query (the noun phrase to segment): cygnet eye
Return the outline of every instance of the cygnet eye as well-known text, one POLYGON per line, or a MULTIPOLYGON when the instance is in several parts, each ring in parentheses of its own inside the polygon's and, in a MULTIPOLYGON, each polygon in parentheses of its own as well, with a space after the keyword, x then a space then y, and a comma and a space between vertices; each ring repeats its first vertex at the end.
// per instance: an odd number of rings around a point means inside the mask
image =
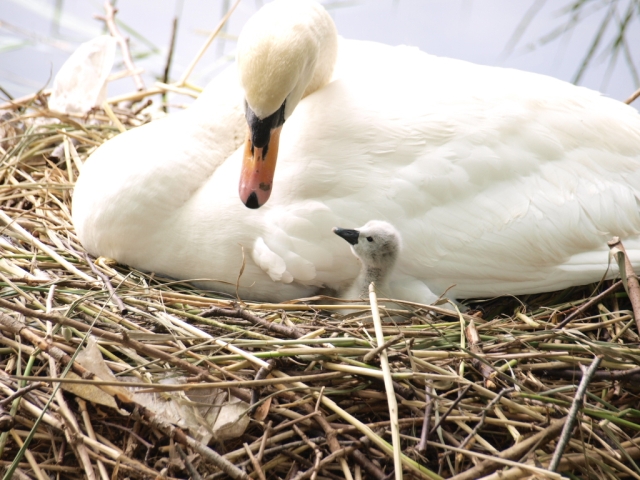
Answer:
POLYGON ((373 237, 369 236, 365 238, 368 240, 366 241, 373 242, 373 237))

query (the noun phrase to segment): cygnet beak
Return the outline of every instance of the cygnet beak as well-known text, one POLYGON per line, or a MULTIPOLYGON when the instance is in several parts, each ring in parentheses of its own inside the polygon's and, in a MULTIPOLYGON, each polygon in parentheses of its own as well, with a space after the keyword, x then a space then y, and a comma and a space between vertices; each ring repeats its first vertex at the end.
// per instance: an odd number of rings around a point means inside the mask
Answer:
POLYGON ((352 245, 356 245, 358 242, 359 234, 359 230, 349 229, 345 229, 338 227, 334 227, 333 232, 337 235, 341 237, 345 240, 352 245))

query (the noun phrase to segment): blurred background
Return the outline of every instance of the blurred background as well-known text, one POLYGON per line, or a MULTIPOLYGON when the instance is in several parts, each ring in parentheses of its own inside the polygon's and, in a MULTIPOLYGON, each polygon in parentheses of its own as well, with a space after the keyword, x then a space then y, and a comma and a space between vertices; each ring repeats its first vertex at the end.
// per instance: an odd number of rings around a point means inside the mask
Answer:
MULTIPOLYGON (((595 89, 620 100, 628 98, 639 86, 640 50, 640 0, 355 0, 323 2, 333 17, 342 36, 386 43, 413 45, 431 54, 458 58, 481 64, 514 68, 546 74, 595 89)), ((51 86, 52 79, 62 64, 80 43, 106 32, 105 23, 93 17, 104 13, 104 2, 96 0, 2 0, 0 8, 0 98, 19 97, 51 86)), ((149 87, 164 74, 175 19, 175 44, 169 79, 173 81, 179 78, 216 25, 235 0, 118 0, 115 4, 119 11, 116 16, 120 29, 129 37, 135 65, 145 69, 144 80, 149 87)), ((264 2, 257 0, 241 0, 230 20, 199 63, 189 81, 202 87, 221 69, 233 59, 237 36, 246 21, 264 2)), ((136 88, 131 77, 110 83, 109 95, 131 92, 136 88)), ((118 51, 115 71, 122 70, 121 57, 118 51)))

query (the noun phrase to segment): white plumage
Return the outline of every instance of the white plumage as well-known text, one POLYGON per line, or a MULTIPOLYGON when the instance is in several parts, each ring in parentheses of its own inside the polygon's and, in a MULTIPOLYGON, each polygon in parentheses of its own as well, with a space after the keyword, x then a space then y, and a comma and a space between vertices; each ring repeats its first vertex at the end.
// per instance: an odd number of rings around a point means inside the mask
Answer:
MULTIPOLYGON (((73 201, 73 218, 79 238, 90 253, 109 257, 138 268, 182 279, 211 279, 197 283, 211 289, 234 292, 244 253, 247 259, 239 290, 244 299, 279 301, 312 294, 322 287, 340 289, 357 277, 359 266, 341 239, 332 234, 332 226, 361 225, 372 219, 391 221, 403 237, 403 249, 390 280, 391 295, 425 303, 455 284, 448 294, 458 298, 548 291, 599 280, 608 266, 607 239, 620 235, 633 261, 640 264, 640 115, 632 108, 587 89, 536 74, 483 66, 429 55, 412 48, 341 39, 333 80, 299 102, 283 126, 272 195, 264 207, 250 211, 240 201, 237 194, 246 128, 242 93, 234 67, 215 79, 190 109, 117 136, 98 149, 87 161, 77 183, 73 201)), ((275 1, 269 15, 287 15, 287 0, 275 1)), ((278 31, 285 41, 293 33, 278 31)))

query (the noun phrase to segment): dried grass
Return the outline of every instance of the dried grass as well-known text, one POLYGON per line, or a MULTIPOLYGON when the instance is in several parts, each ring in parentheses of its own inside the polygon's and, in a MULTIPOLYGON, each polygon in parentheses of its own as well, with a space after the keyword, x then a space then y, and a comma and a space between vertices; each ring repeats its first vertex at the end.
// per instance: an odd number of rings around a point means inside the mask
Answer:
POLYGON ((126 478, 387 478, 394 475, 392 437, 401 439, 395 454, 403 463, 395 472, 408 478, 560 478, 547 469, 556 454, 557 471, 574 478, 640 478, 640 411, 637 394, 640 377, 640 353, 637 330, 626 294, 612 292, 576 314, 562 329, 556 326, 610 284, 572 289, 551 294, 470 302, 472 309, 464 315, 430 306, 406 303, 379 327, 387 344, 372 355, 378 344, 370 309, 344 316, 318 299, 287 304, 240 304, 193 287, 99 259, 89 259, 75 235, 70 216, 72 187, 84 160, 100 144, 119 133, 118 123, 131 129, 150 120, 133 105, 95 111, 84 119, 49 113, 44 95, 36 95, 4 111, 0 128, 0 368, 0 456, 7 478, 126 478), (114 374, 135 376, 138 383, 170 396, 212 387, 251 403, 249 426, 241 437, 205 445, 133 401, 118 382, 100 380, 77 363, 76 354, 85 347, 89 329, 96 338, 103 357, 114 374), (81 376, 74 382, 97 386, 129 413, 121 414, 58 388, 70 370, 81 376), (383 378, 395 393, 398 421, 390 421, 390 404, 383 378), (577 422, 565 445, 558 439, 565 423, 577 422), (160 385, 167 376, 174 376, 178 385, 160 385), (585 395, 575 396, 580 382, 585 395))
MULTIPOLYGON (((233 386, 236 395, 257 400, 248 429, 239 439, 213 443, 211 448, 249 475, 260 467, 266 478, 300 477, 342 478, 344 468, 360 478, 382 478, 394 470, 388 402, 378 355, 362 360, 377 345, 370 311, 343 316, 311 301, 286 305, 244 304, 245 314, 235 315, 236 303, 179 283, 100 260, 89 263, 70 222, 70 198, 79 167, 94 148, 119 132, 105 113, 99 110, 85 119, 53 118, 38 98, 30 105, 4 115, 1 174, 0 299, 2 303, 1 397, 5 399, 25 386, 36 386, 19 398, 2 404, 13 426, 0 437, 3 465, 19 459, 18 470, 30 477, 55 474, 62 478, 75 478, 89 465, 105 477, 164 475, 197 478, 189 466, 205 478, 220 478, 220 466, 139 414, 122 416, 67 393, 54 393, 66 360, 34 347, 27 336, 8 327, 9 320, 18 321, 42 341, 72 356, 84 344, 85 330, 60 324, 59 316, 72 319, 116 337, 97 342, 114 373, 130 372, 142 383, 157 384, 167 373, 223 388, 233 386), (138 341, 208 372, 207 379, 131 346, 127 341, 138 341), (254 317, 287 327, 278 331, 256 324, 254 317), (29 447, 17 458, 21 443, 31 435, 29 447), (40 411, 49 402, 46 416, 34 427, 40 411), (166 318, 182 320, 194 327, 190 330, 166 318), (87 444, 91 429, 95 434, 94 444, 87 444)), ((504 466, 513 477, 542 474, 555 452, 559 430, 551 420, 567 418, 582 372, 579 367, 603 358, 577 411, 577 427, 565 450, 557 470, 580 476, 640 477, 640 470, 633 460, 640 457, 636 436, 640 428, 636 383, 640 379, 638 337, 625 293, 609 295, 558 330, 554 326, 590 298, 587 287, 554 294, 476 302, 484 311, 463 315, 409 303, 403 313, 382 324, 385 340, 395 339, 386 349, 397 402, 404 473, 409 478, 477 478, 504 466), (515 446, 528 447, 496 460, 515 446), (537 434, 538 444, 526 445, 524 440, 537 434)), ((114 108, 118 120, 129 129, 146 121, 144 115, 114 108)), ((82 383, 106 384, 85 378, 82 383)), ((194 387, 182 380, 182 389, 194 387)))

